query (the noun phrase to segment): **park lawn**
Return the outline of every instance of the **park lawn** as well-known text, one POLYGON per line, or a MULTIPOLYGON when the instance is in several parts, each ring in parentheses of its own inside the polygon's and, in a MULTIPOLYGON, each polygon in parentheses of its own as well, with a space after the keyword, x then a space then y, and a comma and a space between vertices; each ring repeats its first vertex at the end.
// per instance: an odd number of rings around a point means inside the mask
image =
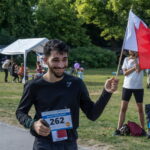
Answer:
MULTIPOLYGON (((119 81, 120 79, 118 90, 112 95, 111 99, 103 113, 99 119, 98 119, 94 122, 87 119, 85 115, 84 115, 81 110, 80 117, 80 126, 78 130, 80 141, 83 144, 88 145, 89 142, 91 145, 100 144, 98 143, 103 143, 113 146, 109 149, 118 150, 149 150, 150 141, 145 137, 140 137, 122 136, 116 137, 112 136, 113 133, 117 125, 119 109, 120 109, 121 94, 123 79, 123 75, 119 75, 119 81)), ((20 98, 22 94, 23 86, 23 84, 19 83, 3 83, 4 73, 0 71, 0 121, 1 121, 14 125, 21 127, 15 117, 15 111, 19 102, 20 98)), ((90 95, 93 101, 96 101, 102 91, 104 83, 106 79, 112 77, 111 73, 115 71, 115 69, 91 69, 93 70, 88 70, 85 72, 85 76, 84 80, 90 93, 90 95)), ((131 102, 130 100, 129 108, 127 113, 126 122, 129 120, 132 121, 139 123, 138 118, 137 110, 136 110, 134 98, 132 97, 131 102)), ((149 96, 150 98, 150 93, 149 89, 146 88, 146 75, 144 78, 145 95, 144 96, 144 104, 148 104, 150 103, 149 96)), ((33 108, 30 113, 33 117, 34 110, 33 108)), ((9 81, 13 80, 9 76, 9 81)))

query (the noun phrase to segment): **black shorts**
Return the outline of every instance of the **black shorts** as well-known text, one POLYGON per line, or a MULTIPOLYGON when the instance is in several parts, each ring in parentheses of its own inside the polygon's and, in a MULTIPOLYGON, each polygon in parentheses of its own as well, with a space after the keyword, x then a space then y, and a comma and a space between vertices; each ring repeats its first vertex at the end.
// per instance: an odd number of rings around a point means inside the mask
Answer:
POLYGON ((129 101, 132 95, 132 92, 134 96, 137 103, 142 103, 143 102, 144 90, 145 89, 131 89, 123 88, 122 91, 122 100, 127 101, 129 101))

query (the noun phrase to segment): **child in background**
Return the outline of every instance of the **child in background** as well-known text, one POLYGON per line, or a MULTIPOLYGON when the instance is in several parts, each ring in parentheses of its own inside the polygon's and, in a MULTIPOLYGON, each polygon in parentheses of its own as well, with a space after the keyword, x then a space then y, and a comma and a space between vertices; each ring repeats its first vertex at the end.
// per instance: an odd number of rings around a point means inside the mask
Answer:
POLYGON ((139 118, 141 126, 141 127, 143 130, 143 135, 146 135, 146 133, 144 129, 144 119, 143 102, 144 91, 143 86, 143 72, 144 71, 140 70, 139 64, 138 53, 134 51, 129 51, 129 57, 126 57, 124 60, 122 67, 123 72, 125 76, 123 86, 122 95, 122 99, 120 112, 119 117, 117 130, 114 133, 114 135, 121 135, 120 130, 118 130, 122 127, 125 120, 126 113, 128 106, 129 101, 131 98, 132 94, 133 94, 135 98, 138 111, 139 118))
MULTIPOLYGON (((19 79, 20 81, 19 80, 20 83, 23 82, 24 76, 24 64, 22 62, 21 65, 19 68, 18 73, 19 79)), ((28 67, 26 67, 26 71, 25 80, 29 80, 28 79, 29 70, 28 67)))
POLYGON ((21 63, 21 66, 20 66, 18 71, 19 81, 21 84, 24 74, 24 65, 25 64, 21 63))
POLYGON ((77 61, 75 61, 74 66, 75 75, 77 75, 78 71, 79 71, 80 65, 77 61))
POLYGON ((80 67, 78 73, 77 71, 77 76, 81 79, 83 80, 84 78, 84 68, 81 67, 81 69, 80 67))
POLYGON ((11 69, 11 74, 13 77, 13 82, 16 82, 16 78, 19 83, 18 69, 18 65, 14 62, 11 69))

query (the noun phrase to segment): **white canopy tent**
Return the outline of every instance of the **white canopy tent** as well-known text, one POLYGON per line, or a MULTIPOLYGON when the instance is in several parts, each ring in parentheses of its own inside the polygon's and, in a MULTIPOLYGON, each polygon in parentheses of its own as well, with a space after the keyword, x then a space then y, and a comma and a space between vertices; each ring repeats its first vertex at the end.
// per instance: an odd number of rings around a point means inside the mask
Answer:
POLYGON ((28 39, 19 39, 14 42, 6 47, 2 49, 1 49, 0 53, 2 54, 9 55, 14 55, 23 54, 24 56, 24 81, 25 83, 26 67, 26 63, 27 53, 31 51, 33 51, 39 53, 43 53, 43 48, 45 44, 48 40, 47 38, 30 38, 28 39))

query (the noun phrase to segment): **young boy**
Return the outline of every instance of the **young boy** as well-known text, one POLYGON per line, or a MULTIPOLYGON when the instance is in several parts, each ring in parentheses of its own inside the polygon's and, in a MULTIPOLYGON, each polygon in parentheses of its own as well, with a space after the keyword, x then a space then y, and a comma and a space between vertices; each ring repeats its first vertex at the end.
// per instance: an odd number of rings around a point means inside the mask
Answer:
POLYGON ((133 94, 135 98, 138 111, 141 127, 143 130, 143 134, 147 134, 146 133, 144 129, 144 120, 143 103, 144 90, 143 87, 143 71, 140 70, 138 57, 138 53, 134 51, 129 51, 129 57, 126 57, 124 60, 122 67, 123 72, 125 76, 123 86, 122 95, 122 99, 120 112, 119 117, 117 130, 115 131, 114 135, 121 135, 120 130, 119 130, 122 126, 125 120, 126 113, 128 106, 129 101, 132 95, 133 94))

